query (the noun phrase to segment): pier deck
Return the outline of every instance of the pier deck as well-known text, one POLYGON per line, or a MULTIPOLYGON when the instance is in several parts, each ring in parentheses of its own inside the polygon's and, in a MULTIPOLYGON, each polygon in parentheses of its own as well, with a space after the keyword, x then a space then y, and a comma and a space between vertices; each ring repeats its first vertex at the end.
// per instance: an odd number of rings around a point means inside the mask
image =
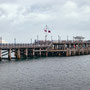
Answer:
POLYGON ((43 45, 39 44, 0 44, 0 59, 1 61, 3 57, 7 55, 9 60, 11 60, 13 58, 11 53, 14 53, 14 57, 17 59, 20 59, 21 57, 24 58, 37 56, 41 57, 39 56, 63 56, 61 55, 67 56, 82 55, 86 54, 90 54, 90 42, 88 41, 63 41, 59 42, 53 41, 55 42, 52 42, 48 44, 41 44, 43 45))

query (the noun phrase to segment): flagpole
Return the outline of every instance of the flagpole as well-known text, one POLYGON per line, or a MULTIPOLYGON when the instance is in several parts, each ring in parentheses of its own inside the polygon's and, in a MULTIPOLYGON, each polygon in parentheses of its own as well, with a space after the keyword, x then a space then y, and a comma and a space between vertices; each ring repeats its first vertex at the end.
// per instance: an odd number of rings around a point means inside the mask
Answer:
POLYGON ((53 37, 51 35, 51 42, 53 42, 53 37))
POLYGON ((31 37, 30 43, 32 44, 32 39, 31 37))
POLYGON ((60 42, 60 36, 58 34, 58 42, 60 42))
POLYGON ((67 42, 68 40, 68 34, 67 36, 67 42))
POLYGON ((45 33, 45 41, 47 41, 48 33, 52 33, 51 32, 48 27, 47 24, 44 31, 45 33))
POLYGON ((37 44, 39 44, 39 39, 38 41, 39 36, 37 34, 37 44))
POLYGON ((74 35, 73 37, 73 43, 74 41, 74 35))
MULTIPOLYGON (((49 35, 51 32, 49 29, 48 31, 49 35)), ((52 38, 52 35, 51 36, 52 38)), ((49 38, 49 40, 50 40, 50 39, 49 38)))
POLYGON ((47 29, 46 36, 46 40, 47 42, 48 32, 48 26, 46 24, 46 31, 47 29))
POLYGON ((16 44, 16 38, 14 38, 14 44, 16 44))
POLYGON ((45 43, 47 40, 47 25, 46 25, 44 30, 45 34, 45 43))

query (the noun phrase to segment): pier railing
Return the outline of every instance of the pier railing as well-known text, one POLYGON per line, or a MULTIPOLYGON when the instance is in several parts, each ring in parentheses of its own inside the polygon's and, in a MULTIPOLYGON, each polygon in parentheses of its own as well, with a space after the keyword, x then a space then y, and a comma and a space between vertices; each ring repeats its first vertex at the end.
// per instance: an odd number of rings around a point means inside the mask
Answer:
POLYGON ((50 56, 54 55, 59 56, 65 55, 66 56, 79 55, 90 54, 90 42, 84 41, 83 42, 79 41, 65 41, 57 42, 59 41, 56 41, 49 43, 33 44, 27 43, 28 44, 23 43, 19 43, 13 44, 12 43, 6 44, 0 44, 0 60, 1 60, 3 56, 8 55, 8 59, 12 60, 11 59, 12 57, 11 53, 13 52, 15 54, 15 58, 18 59, 20 59, 23 55, 23 57, 27 57, 42 56, 48 56, 52 55, 50 56))
POLYGON ((3 49, 13 48, 11 49, 16 48, 38 48, 43 47, 41 48, 45 47, 49 47, 49 45, 39 45, 27 44, 0 44, 0 48, 3 49))

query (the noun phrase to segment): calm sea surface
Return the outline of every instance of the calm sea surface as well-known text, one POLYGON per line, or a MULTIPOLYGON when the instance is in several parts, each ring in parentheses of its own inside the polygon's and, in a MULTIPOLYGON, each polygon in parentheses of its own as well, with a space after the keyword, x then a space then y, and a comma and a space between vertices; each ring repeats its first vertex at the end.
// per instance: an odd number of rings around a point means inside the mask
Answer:
POLYGON ((15 61, 8 62, 10 61, 4 61, 0 62, 0 90, 90 90, 90 55, 86 55, 84 56, 65 57, 53 57, 41 58, 29 60, 30 59, 25 60, 15 61))

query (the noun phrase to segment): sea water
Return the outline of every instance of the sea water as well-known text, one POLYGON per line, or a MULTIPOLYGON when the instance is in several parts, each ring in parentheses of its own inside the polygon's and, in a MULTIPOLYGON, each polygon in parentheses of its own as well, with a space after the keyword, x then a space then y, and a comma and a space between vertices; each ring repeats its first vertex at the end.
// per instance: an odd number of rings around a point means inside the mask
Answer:
POLYGON ((83 56, 65 57, 48 57, 44 58, 30 59, 15 61, 16 60, 8 61, 1 61, 0 64, 0 90, 90 90, 90 55, 85 55, 83 56))

